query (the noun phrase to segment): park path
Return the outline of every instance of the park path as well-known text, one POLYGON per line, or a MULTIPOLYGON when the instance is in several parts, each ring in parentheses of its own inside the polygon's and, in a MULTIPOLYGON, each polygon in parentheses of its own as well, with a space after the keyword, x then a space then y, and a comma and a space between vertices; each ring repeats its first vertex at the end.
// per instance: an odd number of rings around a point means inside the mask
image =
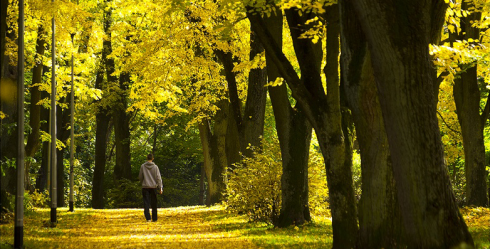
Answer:
POLYGON ((104 210, 82 209, 75 210, 75 213, 71 213, 64 209, 58 209, 58 225, 54 228, 43 226, 42 222, 46 223, 49 219, 49 209, 36 209, 37 217, 25 219, 24 231, 25 235, 24 242, 27 248, 257 248, 252 242, 241 236, 239 229, 233 229, 238 221, 232 219, 228 221, 221 217, 225 214, 219 208, 191 207, 181 207, 177 208, 158 209, 158 222, 146 222, 142 209, 111 209, 104 210))

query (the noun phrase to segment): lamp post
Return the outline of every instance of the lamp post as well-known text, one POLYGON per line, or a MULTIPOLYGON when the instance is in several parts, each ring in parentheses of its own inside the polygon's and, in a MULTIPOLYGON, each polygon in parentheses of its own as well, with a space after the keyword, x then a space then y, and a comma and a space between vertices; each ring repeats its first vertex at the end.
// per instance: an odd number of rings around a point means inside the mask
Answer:
MULTIPOLYGON (((74 210, 73 188, 74 184, 74 171, 73 173, 74 167, 74 59, 73 52, 72 50, 71 61, 71 98, 70 102, 71 110, 71 116, 70 125, 71 129, 70 136, 70 192, 69 207, 69 211, 73 212, 74 210)), ((72 42, 72 46, 74 45, 73 44, 75 33, 71 33, 72 42)))
MULTIPOLYGON (((52 22, 52 66, 51 89, 51 144, 51 223, 56 224, 57 220, 57 216, 56 212, 57 206, 57 175, 56 160, 57 162, 56 153, 56 91, 56 61, 55 56, 56 52, 55 35, 55 19, 53 15, 52 22)), ((54 2, 54 0, 51 1, 54 2)))
POLYGON ((18 68, 17 91, 17 108, 18 115, 17 124, 18 146, 18 150, 16 163, 17 169, 17 189, 15 207, 14 245, 14 248, 23 248, 23 229, 24 207, 23 203, 24 201, 24 157, 25 151, 24 144, 24 33, 25 29, 24 24, 24 0, 19 0, 18 39, 18 68))

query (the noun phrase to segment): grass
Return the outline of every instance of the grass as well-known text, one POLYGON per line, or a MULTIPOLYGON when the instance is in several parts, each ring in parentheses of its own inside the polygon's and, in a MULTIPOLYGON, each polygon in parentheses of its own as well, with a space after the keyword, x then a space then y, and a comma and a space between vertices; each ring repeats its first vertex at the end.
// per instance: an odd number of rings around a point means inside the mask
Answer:
MULTIPOLYGON (((265 223, 249 223, 246 217, 227 213, 219 206, 209 207, 196 206, 186 207, 159 209, 159 221, 147 223, 144 218, 142 209, 108 209, 104 210, 84 209, 76 209, 73 214, 65 208, 58 208, 58 223, 56 227, 49 227, 50 209, 37 209, 26 214, 24 222, 24 242, 25 248, 144 248, 149 247, 172 248, 330 248, 332 244, 332 230, 330 218, 324 217, 314 217, 315 222, 300 226, 293 226, 281 229, 275 228, 265 223)), ((478 248, 490 248, 490 214, 489 209, 475 208, 463 208, 462 212, 478 248)), ((0 248, 12 248, 14 224, 12 219, 8 224, 0 224, 0 248)))

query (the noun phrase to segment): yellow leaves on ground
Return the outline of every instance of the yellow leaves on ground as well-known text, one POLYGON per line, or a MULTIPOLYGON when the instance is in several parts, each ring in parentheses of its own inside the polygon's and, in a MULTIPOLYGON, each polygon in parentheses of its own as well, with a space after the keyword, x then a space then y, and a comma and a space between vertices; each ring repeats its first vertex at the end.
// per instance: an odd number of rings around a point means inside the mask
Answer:
MULTIPOLYGON (((28 215, 25 220, 24 227, 24 243, 27 248, 145 248, 149 247, 158 248, 200 248, 204 247, 211 248, 217 247, 230 248, 254 248, 253 244, 241 235, 240 230, 214 231, 212 222, 204 222, 203 217, 219 212, 219 208, 191 207, 183 207, 179 208, 158 209, 158 222, 146 222, 142 209, 118 209, 108 210, 76 209, 74 213, 69 213, 66 208, 58 208, 58 225, 54 228, 43 227, 43 222, 49 221, 50 209, 35 209, 35 215, 28 215)), ((13 244, 13 223, 1 226, 2 243, 13 244)))
POLYGON ((460 210, 467 225, 475 243, 475 248, 490 248, 490 208, 476 207, 465 207, 460 210))

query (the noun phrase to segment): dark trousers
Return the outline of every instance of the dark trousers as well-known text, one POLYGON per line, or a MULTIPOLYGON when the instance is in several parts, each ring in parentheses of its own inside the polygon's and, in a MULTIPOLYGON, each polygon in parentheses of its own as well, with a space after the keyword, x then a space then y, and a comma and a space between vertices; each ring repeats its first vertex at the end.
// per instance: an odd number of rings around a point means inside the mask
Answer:
POLYGON ((144 213, 146 220, 158 221, 157 220, 157 196, 156 189, 154 188, 143 188, 142 190, 144 205, 144 213), (149 210, 151 204, 152 211, 152 215, 150 219, 150 214, 149 210))

